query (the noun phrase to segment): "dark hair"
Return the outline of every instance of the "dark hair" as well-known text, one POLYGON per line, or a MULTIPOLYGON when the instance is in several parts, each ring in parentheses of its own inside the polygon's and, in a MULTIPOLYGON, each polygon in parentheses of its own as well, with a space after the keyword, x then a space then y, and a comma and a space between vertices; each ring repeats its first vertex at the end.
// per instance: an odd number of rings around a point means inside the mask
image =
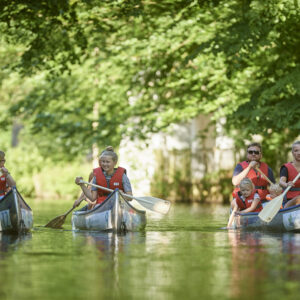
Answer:
POLYGON ((3 159, 4 159, 5 155, 5 153, 4 152, 0 150, 0 158, 3 159))
POLYGON ((108 146, 105 148, 106 149, 102 151, 99 157, 99 161, 100 160, 102 156, 108 156, 112 157, 112 160, 116 163, 118 160, 118 156, 114 151, 112 146, 108 146))
POLYGON ((247 150, 251 147, 257 147, 261 150, 259 151, 262 152, 262 147, 260 143, 254 142, 252 143, 247 146, 247 150))

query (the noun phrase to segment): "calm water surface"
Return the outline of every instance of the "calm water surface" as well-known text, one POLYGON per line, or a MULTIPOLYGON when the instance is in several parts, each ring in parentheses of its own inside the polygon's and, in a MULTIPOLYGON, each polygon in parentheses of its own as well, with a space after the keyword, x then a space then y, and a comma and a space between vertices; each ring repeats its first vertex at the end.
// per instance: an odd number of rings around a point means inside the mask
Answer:
POLYGON ((225 225, 228 215, 228 208, 220 206, 211 207, 179 205, 173 206, 169 214, 161 218, 157 216, 148 216, 148 224, 145 232, 129 233, 123 236, 115 234, 72 232, 69 216, 62 231, 41 227, 56 216, 60 215, 69 209, 72 205, 61 202, 42 202, 37 203, 28 201, 34 211, 34 228, 30 234, 18 237, 0 234, 0 299, 217 299, 298 299, 300 290, 300 234, 265 234, 258 232, 245 233, 219 229, 225 225))

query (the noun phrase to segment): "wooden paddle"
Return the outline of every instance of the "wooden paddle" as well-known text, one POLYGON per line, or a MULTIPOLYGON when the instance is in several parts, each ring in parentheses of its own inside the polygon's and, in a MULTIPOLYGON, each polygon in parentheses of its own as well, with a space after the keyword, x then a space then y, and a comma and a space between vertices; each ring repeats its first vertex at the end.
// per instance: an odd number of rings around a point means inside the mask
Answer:
MULTIPOLYGON (((73 211, 76 207, 74 206, 64 214, 56 217, 46 224, 45 227, 56 228, 54 229, 62 228, 62 224, 63 225, 68 214, 73 211)), ((78 199, 79 202, 77 206, 82 202, 85 197, 84 193, 82 193, 78 199)))
POLYGON ((274 185, 274 184, 262 171, 258 168, 255 169, 268 181, 269 184, 270 182, 270 185, 274 185))
MULTIPOLYGON (((121 195, 129 198, 134 199, 147 209, 163 214, 167 214, 169 210, 171 205, 170 201, 157 198, 149 196, 140 197, 136 197, 131 195, 126 194, 120 191, 121 195)), ((114 190, 101 186, 91 183, 83 181, 80 182, 95 187, 96 187, 109 192, 113 192, 114 190)))
MULTIPOLYGON (((282 194, 276 197, 267 203, 263 209, 258 215, 260 219, 266 222, 271 222, 274 217, 280 209, 281 206, 284 198, 285 196, 292 186, 288 186, 282 194)), ((297 176, 294 178, 293 183, 295 183, 298 179, 300 176, 300 171, 297 176)))

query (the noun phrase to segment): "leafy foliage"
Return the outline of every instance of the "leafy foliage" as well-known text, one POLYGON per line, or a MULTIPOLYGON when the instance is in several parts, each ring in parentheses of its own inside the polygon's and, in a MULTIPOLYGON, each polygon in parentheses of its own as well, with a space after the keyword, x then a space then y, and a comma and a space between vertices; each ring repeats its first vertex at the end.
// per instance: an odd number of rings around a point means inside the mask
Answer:
POLYGON ((300 45, 299 4, 294 0, 252 0, 184 1, 180 0, 148 1, 131 0, 127 1, 30 1, 1 1, 0 28, 3 52, 11 54, 7 60, 0 56, 2 68, 1 74, 2 88, 8 114, 1 117, 1 126, 11 123, 16 116, 21 117, 34 134, 38 136, 41 149, 67 153, 68 159, 79 152, 87 152, 96 141, 100 146, 107 144, 118 144, 125 135, 135 138, 147 138, 149 132, 156 132, 167 129, 170 124, 187 121, 200 114, 211 114, 213 122, 219 122, 220 118, 226 118, 225 129, 239 143, 254 134, 260 134, 271 141, 269 148, 279 143, 287 144, 299 135, 300 89, 300 55, 298 50, 300 45), (13 81, 15 85, 7 97, 7 83, 13 81))

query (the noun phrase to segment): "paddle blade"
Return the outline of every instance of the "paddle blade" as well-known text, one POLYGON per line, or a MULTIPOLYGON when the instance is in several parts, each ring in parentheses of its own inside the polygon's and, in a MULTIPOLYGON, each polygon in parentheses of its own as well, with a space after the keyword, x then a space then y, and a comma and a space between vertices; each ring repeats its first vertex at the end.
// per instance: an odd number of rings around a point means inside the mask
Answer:
POLYGON ((59 216, 55 218, 46 224, 45 227, 53 228, 58 229, 58 228, 62 228, 63 223, 64 224, 66 217, 66 215, 62 215, 60 216, 59 216))
POLYGON ((147 209, 163 214, 167 214, 168 213, 171 206, 171 202, 170 201, 157 198, 149 196, 145 196, 141 197, 132 197, 137 201, 138 201, 141 205, 147 209))
POLYGON ((280 209, 283 201, 284 196, 285 195, 281 194, 269 202, 258 215, 260 219, 264 221, 265 222, 271 222, 280 209))

